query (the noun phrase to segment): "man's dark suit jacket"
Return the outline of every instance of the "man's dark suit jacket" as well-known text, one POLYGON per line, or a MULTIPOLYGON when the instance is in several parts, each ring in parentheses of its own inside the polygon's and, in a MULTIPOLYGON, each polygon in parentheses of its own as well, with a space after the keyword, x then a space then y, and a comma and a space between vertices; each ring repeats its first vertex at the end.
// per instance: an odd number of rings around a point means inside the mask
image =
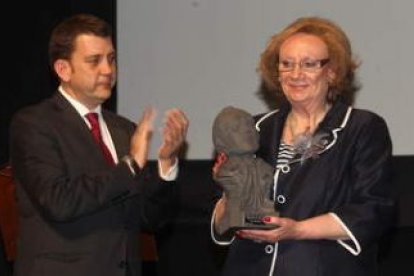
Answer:
MULTIPOLYGON (((171 203, 171 197, 174 185, 149 176, 145 169, 133 177, 127 165, 121 162, 113 168, 107 165, 99 148, 95 143, 86 124, 79 114, 61 94, 57 93, 52 97, 38 104, 21 110, 14 116, 11 126, 11 160, 16 179, 19 213, 19 229, 18 254, 15 267, 15 276, 66 276, 141 275, 137 234, 137 229, 144 227, 152 229, 160 223, 167 204, 171 203)), ((119 159, 129 153, 130 138, 135 128, 133 123, 111 112, 103 111, 103 116, 110 132, 119 159)))

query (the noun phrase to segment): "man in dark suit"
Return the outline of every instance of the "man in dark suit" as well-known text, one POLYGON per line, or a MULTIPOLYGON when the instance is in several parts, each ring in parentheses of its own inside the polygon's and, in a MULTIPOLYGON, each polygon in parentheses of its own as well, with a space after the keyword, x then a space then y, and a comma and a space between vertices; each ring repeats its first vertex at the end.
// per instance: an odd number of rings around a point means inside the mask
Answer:
POLYGON ((15 276, 51 275, 92 276, 141 275, 138 251, 138 230, 144 228, 153 229, 161 224, 173 199, 173 189, 178 167, 177 153, 184 142, 189 122, 182 111, 174 109, 167 112, 162 133, 162 142, 158 151, 158 175, 150 176, 146 165, 149 145, 151 140, 154 111, 150 109, 145 111, 137 127, 128 120, 101 108, 101 104, 110 97, 116 74, 115 54, 109 25, 97 17, 89 15, 77 15, 63 21, 53 30, 49 45, 50 64, 61 82, 56 95, 36 105, 21 110, 14 116, 11 126, 11 160, 16 179, 20 226, 15 276))

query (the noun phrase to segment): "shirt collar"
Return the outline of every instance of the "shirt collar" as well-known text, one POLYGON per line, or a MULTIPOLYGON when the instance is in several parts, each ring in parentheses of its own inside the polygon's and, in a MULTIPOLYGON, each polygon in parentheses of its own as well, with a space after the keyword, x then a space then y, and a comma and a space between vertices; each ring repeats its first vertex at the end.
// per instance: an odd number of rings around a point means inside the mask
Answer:
POLYGON ((65 91, 62 87, 63 86, 59 86, 58 90, 62 95, 64 98, 68 100, 68 101, 76 110, 83 118, 87 113, 94 112, 98 113, 99 116, 101 116, 101 105, 97 106, 95 109, 91 110, 90 110, 85 106, 81 103, 75 99, 65 91))

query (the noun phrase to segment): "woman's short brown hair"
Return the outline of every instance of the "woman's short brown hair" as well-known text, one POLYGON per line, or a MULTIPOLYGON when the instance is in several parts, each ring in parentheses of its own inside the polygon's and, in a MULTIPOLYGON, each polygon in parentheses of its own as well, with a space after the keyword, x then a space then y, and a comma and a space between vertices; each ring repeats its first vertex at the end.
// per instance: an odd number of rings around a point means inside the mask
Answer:
POLYGON ((359 65, 353 58, 352 54, 351 45, 347 36, 341 28, 333 22, 327 19, 316 17, 304 17, 298 19, 289 25, 279 33, 273 36, 261 56, 258 70, 269 90, 279 93, 283 93, 279 80, 278 64, 279 60, 279 53, 281 45, 290 37, 299 33, 303 33, 316 36, 322 40, 327 45, 328 49, 331 69, 335 72, 336 77, 329 85, 329 90, 327 98, 329 102, 335 101, 340 94, 346 99, 352 101, 355 93, 358 88, 356 83, 354 74, 356 69, 359 65))

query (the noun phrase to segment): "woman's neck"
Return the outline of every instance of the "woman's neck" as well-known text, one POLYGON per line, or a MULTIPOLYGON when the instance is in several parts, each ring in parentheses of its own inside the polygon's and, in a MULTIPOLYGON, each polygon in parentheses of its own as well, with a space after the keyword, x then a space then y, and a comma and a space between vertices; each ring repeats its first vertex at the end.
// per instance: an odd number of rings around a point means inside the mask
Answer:
POLYGON ((297 108, 293 107, 287 117, 283 133, 283 141, 288 144, 293 144, 296 139, 300 136, 308 136, 313 134, 317 128, 319 124, 323 119, 329 110, 332 105, 325 103, 315 108, 297 108))

